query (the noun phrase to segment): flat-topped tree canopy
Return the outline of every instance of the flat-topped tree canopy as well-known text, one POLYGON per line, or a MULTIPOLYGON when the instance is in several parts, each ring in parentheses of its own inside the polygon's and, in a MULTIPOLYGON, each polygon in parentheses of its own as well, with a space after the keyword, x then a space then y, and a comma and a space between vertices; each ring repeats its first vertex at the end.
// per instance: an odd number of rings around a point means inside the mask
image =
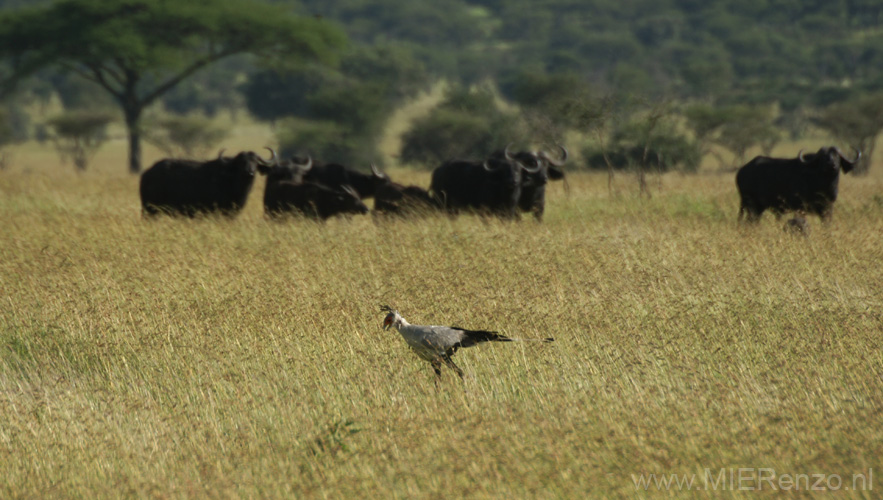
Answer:
POLYGON ((250 0, 63 0, 46 6, 17 9, 0 14, 0 56, 11 61, 13 72, 3 82, 4 93, 12 90, 22 79, 45 67, 56 66, 79 75, 99 85, 113 96, 123 110, 129 134, 129 166, 132 173, 141 171, 139 122, 143 109, 199 69, 228 56, 247 53, 275 61, 314 60, 326 63, 335 62, 337 50, 345 45, 346 37, 338 27, 322 19, 294 15, 284 7, 250 0))

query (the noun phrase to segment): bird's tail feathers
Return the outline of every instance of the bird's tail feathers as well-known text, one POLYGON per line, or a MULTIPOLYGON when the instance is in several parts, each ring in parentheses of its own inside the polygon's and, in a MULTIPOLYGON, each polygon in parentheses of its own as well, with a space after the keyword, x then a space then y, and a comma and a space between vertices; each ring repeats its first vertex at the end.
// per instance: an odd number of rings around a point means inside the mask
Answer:
POLYGON ((465 335, 463 346, 472 345, 482 342, 496 341, 497 342, 505 342, 512 341, 512 339, 493 331, 475 330, 470 330, 454 327, 455 329, 462 330, 465 335))
POLYGON ((511 342, 515 341, 534 342, 541 342, 546 343, 554 341, 552 337, 546 338, 518 338, 505 336, 493 331, 473 330, 469 330, 458 328, 464 332, 466 338, 461 343, 461 347, 467 347, 482 342, 511 342))

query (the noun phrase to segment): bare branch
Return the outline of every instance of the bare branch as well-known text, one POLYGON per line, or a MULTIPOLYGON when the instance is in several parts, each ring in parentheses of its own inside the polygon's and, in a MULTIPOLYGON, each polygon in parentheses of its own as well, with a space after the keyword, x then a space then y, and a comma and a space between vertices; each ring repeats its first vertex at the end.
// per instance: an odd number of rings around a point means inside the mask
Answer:
MULTIPOLYGON (((103 70, 116 81, 118 82, 121 87, 125 85, 125 79, 123 75, 115 71, 111 68, 106 66, 102 66, 103 70)), ((117 57, 114 62, 116 63, 119 68, 126 68, 126 63, 117 57)))
POLYGON ((74 73, 83 78, 99 85, 115 97, 120 100, 122 93, 119 88, 115 87, 106 79, 105 74, 108 70, 106 68, 96 65, 90 65, 84 68, 74 64, 66 62, 59 62, 61 67, 74 73))

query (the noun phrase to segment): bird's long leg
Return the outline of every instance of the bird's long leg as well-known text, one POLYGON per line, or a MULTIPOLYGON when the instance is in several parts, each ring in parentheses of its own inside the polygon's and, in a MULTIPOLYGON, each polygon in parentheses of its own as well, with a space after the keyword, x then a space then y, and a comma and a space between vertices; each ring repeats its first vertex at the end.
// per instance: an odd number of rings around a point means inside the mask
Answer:
POLYGON ((464 374, 462 370, 454 363, 450 356, 446 354, 442 358, 443 361, 460 376, 461 379, 464 379, 464 374))
POLYGON ((436 359, 430 362, 434 371, 437 377, 437 380, 441 378, 441 359, 436 359))

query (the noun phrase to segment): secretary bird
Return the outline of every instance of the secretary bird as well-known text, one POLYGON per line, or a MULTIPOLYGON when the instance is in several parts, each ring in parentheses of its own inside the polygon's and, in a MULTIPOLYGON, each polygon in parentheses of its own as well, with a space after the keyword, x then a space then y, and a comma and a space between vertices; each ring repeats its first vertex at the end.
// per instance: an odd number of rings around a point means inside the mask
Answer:
POLYGON ((383 323, 383 329, 387 330, 394 326, 414 352, 423 359, 430 362, 437 377, 436 382, 441 378, 441 366, 443 362, 454 371, 463 379, 465 373, 452 361, 451 356, 460 348, 470 347, 483 342, 501 342, 524 341, 552 342, 554 338, 512 338, 501 335, 497 332, 481 330, 470 330, 454 326, 422 325, 413 325, 407 322, 398 312, 387 305, 381 305, 381 312, 388 312, 383 323))

